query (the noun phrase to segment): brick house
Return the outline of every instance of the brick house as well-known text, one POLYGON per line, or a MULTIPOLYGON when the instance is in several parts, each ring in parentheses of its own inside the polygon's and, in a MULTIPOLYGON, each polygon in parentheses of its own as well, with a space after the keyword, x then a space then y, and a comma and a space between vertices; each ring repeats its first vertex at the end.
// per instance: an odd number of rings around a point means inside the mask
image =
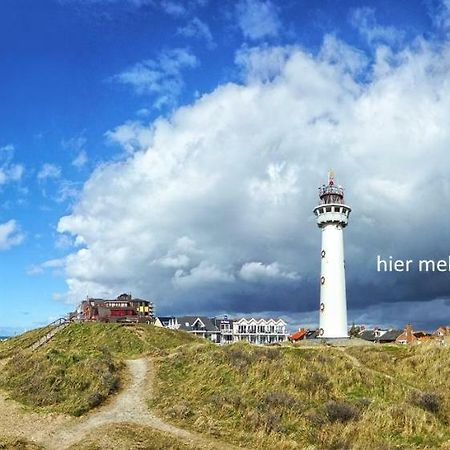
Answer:
POLYGON ((412 327, 409 323, 405 328, 403 332, 397 338, 394 342, 401 344, 407 344, 409 345, 429 341, 433 339, 433 337, 431 334, 424 331, 413 331, 412 327))
POLYGON ((77 316, 78 320, 108 322, 131 323, 152 323, 154 319, 153 313, 154 309, 153 303, 149 301, 137 298, 132 298, 131 294, 121 294, 115 299, 108 299, 88 298, 80 303, 77 316))

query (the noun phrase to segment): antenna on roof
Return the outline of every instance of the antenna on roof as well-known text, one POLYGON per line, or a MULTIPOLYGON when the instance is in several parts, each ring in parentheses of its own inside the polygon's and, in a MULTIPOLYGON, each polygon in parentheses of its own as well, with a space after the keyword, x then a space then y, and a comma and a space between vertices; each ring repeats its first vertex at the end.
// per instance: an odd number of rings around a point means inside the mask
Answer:
POLYGON ((335 174, 335 173, 331 168, 328 172, 328 183, 329 185, 333 185, 334 184, 335 174))

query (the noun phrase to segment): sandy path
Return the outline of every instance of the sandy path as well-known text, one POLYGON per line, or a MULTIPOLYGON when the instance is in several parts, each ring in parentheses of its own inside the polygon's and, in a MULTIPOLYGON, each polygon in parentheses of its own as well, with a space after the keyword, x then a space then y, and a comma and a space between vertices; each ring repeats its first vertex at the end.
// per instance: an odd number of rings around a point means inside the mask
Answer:
POLYGON ((68 417, 60 414, 41 414, 27 411, 22 405, 9 399, 4 395, 0 395, 0 436, 20 437, 30 441, 41 442, 58 426, 63 425, 70 420, 68 417))
POLYGON ((41 442, 48 449, 62 450, 83 439, 84 436, 96 428, 102 425, 121 422, 132 423, 151 427, 193 444, 200 449, 230 449, 234 447, 213 440, 177 427, 165 422, 151 413, 146 404, 146 400, 151 394, 153 371, 148 360, 144 359, 128 360, 127 364, 130 374, 130 381, 125 388, 111 403, 80 419, 74 419, 70 422, 57 427, 41 442))

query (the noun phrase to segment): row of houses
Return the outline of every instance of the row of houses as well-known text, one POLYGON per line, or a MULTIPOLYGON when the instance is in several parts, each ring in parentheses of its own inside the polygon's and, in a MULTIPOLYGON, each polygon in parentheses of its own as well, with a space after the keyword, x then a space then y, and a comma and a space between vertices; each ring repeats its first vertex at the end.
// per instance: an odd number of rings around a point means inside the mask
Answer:
POLYGON ((368 341, 379 343, 415 344, 420 344, 418 343, 436 341, 439 343, 443 343, 446 337, 450 337, 450 327, 446 326, 439 327, 433 332, 429 332, 421 330, 416 332, 409 323, 403 330, 397 329, 385 329, 377 328, 370 330, 361 330, 358 337, 368 341))
POLYGON ((178 317, 156 317, 154 323, 156 326, 186 331, 207 339, 215 343, 222 344, 244 341, 254 344, 269 344, 280 343, 286 341, 288 337, 286 322, 281 319, 247 318, 231 319, 226 316, 222 318, 212 318, 205 316, 182 316, 178 317))
MULTIPOLYGON (((431 333, 424 331, 414 331, 409 323, 404 329, 385 329, 379 328, 367 329, 363 326, 353 327, 350 331, 350 337, 357 338, 376 343, 384 344, 388 343, 405 344, 418 344, 423 342, 432 341, 442 344, 446 338, 450 338, 450 327, 446 326, 441 326, 431 333)), ((292 342, 308 339, 314 339, 318 337, 318 330, 310 330, 302 328, 288 336, 288 339, 292 342)))
MULTIPOLYGON (((226 316, 221 318, 202 316, 158 316, 154 317, 154 306, 152 302, 138 298, 134 298, 129 294, 122 294, 113 299, 88 298, 81 302, 77 310, 69 316, 71 320, 125 323, 151 323, 157 326, 177 330, 185 331, 219 344, 231 343, 242 341, 254 344, 269 344, 280 343, 289 340, 294 342, 305 339, 314 339, 318 337, 318 330, 301 329, 289 335, 286 322, 282 319, 246 318, 231 319, 226 316)), ((425 331, 415 331, 409 323, 404 329, 384 329, 380 328, 366 329, 362 326, 352 327, 349 335, 371 342, 382 343, 414 344, 429 341, 436 341, 443 344, 446 338, 450 338, 450 326, 441 326, 431 334, 425 331)))
POLYGON ((160 327, 186 331, 220 344, 242 341, 257 344, 269 344, 282 342, 287 340, 288 335, 285 322, 281 319, 265 319, 249 318, 231 319, 226 316, 220 318, 201 316, 184 316, 154 317, 154 306, 152 302, 138 298, 134 298, 129 294, 124 293, 113 299, 87 298, 81 302, 76 311, 70 314, 70 319, 77 321, 95 321, 107 323, 120 323, 124 324, 135 323, 151 323, 160 327))

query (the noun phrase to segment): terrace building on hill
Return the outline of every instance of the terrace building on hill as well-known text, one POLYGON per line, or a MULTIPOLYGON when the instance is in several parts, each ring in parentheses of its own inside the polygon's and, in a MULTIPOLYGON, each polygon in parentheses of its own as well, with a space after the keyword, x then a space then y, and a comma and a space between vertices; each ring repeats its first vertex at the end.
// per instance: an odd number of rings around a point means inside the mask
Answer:
POLYGON ((138 298, 134 298, 129 294, 121 294, 115 299, 108 299, 88 298, 80 303, 77 313, 77 319, 84 321, 114 322, 121 323, 153 323, 154 319, 154 306, 152 302, 138 298))

